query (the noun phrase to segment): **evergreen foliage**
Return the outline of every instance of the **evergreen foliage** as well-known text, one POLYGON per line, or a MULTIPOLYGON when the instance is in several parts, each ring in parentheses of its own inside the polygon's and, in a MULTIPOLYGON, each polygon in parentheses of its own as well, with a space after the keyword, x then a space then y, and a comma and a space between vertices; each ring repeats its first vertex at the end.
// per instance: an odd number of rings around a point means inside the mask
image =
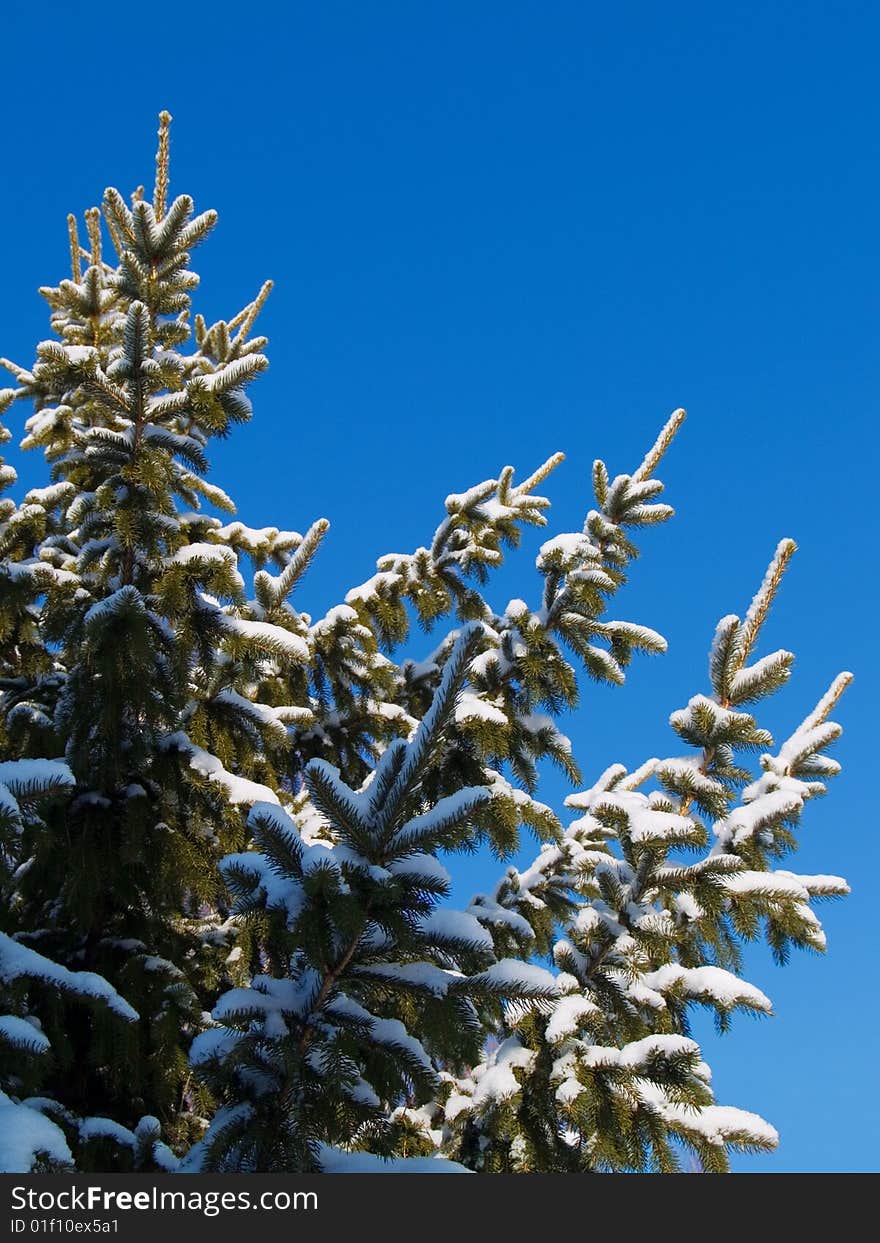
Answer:
MULTIPOLYGON (((577 815, 566 828, 536 796, 540 762, 551 760, 579 787, 582 775, 556 720, 589 680, 621 685, 634 654, 666 650, 657 631, 608 616, 636 556, 639 532, 672 516, 655 473, 685 415, 677 410, 634 473, 611 477, 602 461, 593 468, 594 503, 580 531, 549 537, 536 560, 541 600, 492 611, 483 590, 526 526, 546 526, 549 501, 537 492, 562 454, 516 484, 512 467, 445 502, 445 515, 427 546, 378 559, 377 573, 316 622, 291 601, 329 526, 320 518, 305 532, 245 526, 228 496, 207 478, 209 443, 251 418, 249 387, 268 363, 254 325, 272 284, 229 320, 210 324, 194 311, 191 255, 217 218, 169 192, 169 115, 161 114, 153 200, 108 189, 81 229, 70 216, 71 276, 44 290, 53 329, 28 368, 4 361, 16 384, 0 394, 0 415, 19 399, 30 405, 22 448, 43 450, 50 482, 0 507, 0 1169, 327 1171, 355 1168, 533 1171, 674 1170, 689 1147, 708 1171, 725 1169, 730 1148, 772 1148, 776 1132, 755 1114, 716 1104, 688 1019, 694 1005, 709 1007, 726 1030, 736 1009, 770 1013, 769 999, 740 977, 742 944, 762 938, 783 963, 792 948, 825 949, 812 901, 848 892, 840 877, 798 875, 777 865, 796 844, 800 813, 838 768, 824 753, 841 731, 828 719, 850 675, 844 673, 781 749, 756 721, 755 708, 788 680, 793 658, 786 650, 756 657, 756 641, 795 545, 783 541, 745 617, 722 618, 711 649, 709 688, 670 718, 689 755, 648 762, 632 774, 617 764, 566 803, 577 815), (535 862, 459 912, 446 906, 455 855, 487 842, 500 859, 517 845, 523 825, 543 842, 535 862), (427 660, 394 660, 413 623, 446 631, 427 660)), ((16 483, 15 471, 0 461, 0 491, 16 483)))

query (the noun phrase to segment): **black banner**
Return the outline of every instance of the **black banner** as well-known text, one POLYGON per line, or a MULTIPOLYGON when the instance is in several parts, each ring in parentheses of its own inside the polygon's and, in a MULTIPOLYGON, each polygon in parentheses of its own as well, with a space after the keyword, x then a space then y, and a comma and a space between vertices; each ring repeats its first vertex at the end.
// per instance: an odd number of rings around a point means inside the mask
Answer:
POLYGON ((741 1221, 767 1219, 766 1209, 786 1205, 787 1221, 793 1208, 812 1220, 829 1198, 853 1205, 858 1192, 873 1194, 875 1188, 858 1176, 754 1175, 711 1176, 617 1175, 499 1175, 349 1174, 317 1176, 0 1175, 0 1236, 24 1242, 38 1238, 99 1238, 170 1243, 239 1237, 248 1243, 255 1228, 259 1242, 326 1237, 326 1228, 353 1229, 383 1241, 449 1236, 449 1243, 463 1243, 491 1224, 492 1233, 513 1230, 518 1239, 527 1230, 588 1236, 600 1227, 626 1228, 678 1221, 687 1234, 703 1213, 731 1209, 741 1221))

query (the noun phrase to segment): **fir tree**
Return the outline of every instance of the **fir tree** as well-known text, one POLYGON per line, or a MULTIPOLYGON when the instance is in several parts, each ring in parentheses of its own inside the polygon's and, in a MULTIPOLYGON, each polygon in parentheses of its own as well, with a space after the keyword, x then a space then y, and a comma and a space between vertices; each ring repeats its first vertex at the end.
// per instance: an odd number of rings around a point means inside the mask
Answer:
POLYGON ((778 1142, 775 1129, 755 1114, 714 1103, 709 1072, 689 1031, 689 1013, 695 1005, 710 1008, 720 1029, 727 1030, 736 1009, 771 1014, 770 999, 740 976, 742 943, 764 938, 778 961, 785 962, 792 947, 823 951, 826 939, 811 902, 848 893, 841 877, 800 875, 773 865, 797 846, 795 831, 807 800, 825 792, 824 781, 840 769, 824 752, 842 731, 828 717, 852 676, 841 673, 810 715, 774 755, 763 751, 757 778, 742 761, 773 743, 750 710, 787 681, 794 656, 783 649, 752 661, 753 647, 795 545, 788 539, 781 544, 744 619, 730 615, 718 623, 710 658, 711 695, 695 695, 669 722, 693 754, 663 760, 651 759, 630 775, 621 764, 609 767, 590 789, 565 800, 579 814, 558 842, 547 844, 527 871, 508 870, 491 896, 476 898, 471 909, 499 911, 498 952, 549 955, 557 966, 557 998, 550 1005, 512 1005, 498 1031, 498 1043, 463 1079, 451 1076, 429 1119, 443 1149, 474 1168, 496 1171, 676 1171, 682 1146, 692 1149, 706 1171, 726 1170, 728 1150, 769 1150, 778 1142))
MULTIPOLYGON (((671 718, 695 756, 611 770, 567 803, 580 815, 566 830, 536 795, 539 762, 550 759, 577 785, 581 773, 556 720, 591 679, 620 685, 635 653, 666 650, 657 631, 607 616, 637 554, 636 534, 672 516, 655 473, 684 416, 677 410, 635 472, 612 477, 598 461, 583 530, 548 538, 537 559, 541 599, 493 611, 483 590, 526 526, 546 526, 549 501, 537 492, 562 454, 516 484, 512 467, 445 502, 445 515, 426 547, 378 559, 377 572, 317 621, 291 601, 329 528, 320 518, 305 532, 245 526, 228 496, 207 478, 209 445, 252 414, 247 389, 267 364, 254 324, 272 285, 230 319, 210 325, 194 311, 191 253, 216 223, 186 196, 169 199, 169 120, 161 114, 153 199, 106 190, 101 207, 69 221, 71 276, 44 294, 54 332, 0 398, 0 414, 17 399, 31 404, 23 447, 42 449, 52 478, 18 502, 0 499, 0 882, 4 896, 0 946, 0 1112, 17 1120, 0 1159, 5 1169, 300 1171, 362 1168, 591 1171, 676 1168, 681 1145, 693 1147, 706 1169, 724 1169, 729 1147, 772 1147, 776 1133, 755 1115, 716 1105, 687 1018, 693 1004, 709 1005, 725 1028, 734 1009, 770 1011, 766 997, 738 976, 741 942, 764 937, 783 962, 791 947, 825 947, 810 900, 847 891, 838 877, 803 877, 773 866, 794 844, 800 810, 837 768, 822 752, 840 731, 827 720, 846 675, 777 754, 749 708, 786 682, 793 657, 784 651, 755 660, 753 647, 794 545, 784 541, 746 617, 721 621, 711 655, 711 691, 671 718), (516 846, 523 826, 544 842, 535 864, 457 912, 444 905, 455 855, 487 841, 500 858, 516 846), (394 660, 413 623, 445 633, 426 660, 394 660), (758 751, 763 772, 754 780, 742 756, 758 751)), ((0 490, 15 484, 15 471, 0 463, 0 490)))

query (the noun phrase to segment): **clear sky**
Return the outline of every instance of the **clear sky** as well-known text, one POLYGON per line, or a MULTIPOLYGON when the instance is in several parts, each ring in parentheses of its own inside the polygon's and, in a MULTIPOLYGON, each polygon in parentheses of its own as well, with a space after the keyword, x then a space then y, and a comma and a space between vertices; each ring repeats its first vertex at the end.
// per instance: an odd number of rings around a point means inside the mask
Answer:
MULTIPOLYGON (((799 654, 795 677, 766 717, 778 737, 798 723, 841 667, 858 675, 837 715, 847 731, 835 754, 846 766, 824 802, 809 809, 796 869, 846 874, 854 895, 824 909, 830 953, 776 969, 767 951, 750 954, 750 978, 775 1000, 775 1018, 738 1021, 725 1039, 699 1028, 720 1101, 761 1112, 782 1134, 778 1155, 737 1159, 738 1170, 876 1170, 878 1163, 876 818, 876 621, 878 322, 878 100, 876 66, 880 12, 871 2, 613 3, 478 0, 231 4, 224 0, 192 9, 47 0, 4 7, 4 297, 0 306, 0 352, 26 364, 48 328, 36 287, 66 275, 66 212, 88 208, 110 182, 125 191, 151 179, 156 112, 174 112, 172 187, 221 212, 220 226, 194 265, 202 273, 201 308, 208 318, 234 314, 269 275, 278 283, 261 322, 270 339, 271 372, 255 387, 255 420, 214 453, 215 480, 235 494, 243 521, 303 529, 319 515, 334 527, 296 603, 316 615, 370 574, 379 553, 410 550, 430 538, 446 496, 513 464, 524 474, 558 448, 569 456, 548 484, 554 532, 580 528, 592 458, 603 455, 614 472, 634 469, 668 412, 684 404, 690 416, 662 472, 678 517, 650 536, 617 612, 665 633, 669 655, 636 662, 624 689, 588 690, 569 729, 585 774, 680 750, 667 715, 706 687, 706 654, 717 617, 745 609, 780 536, 794 535, 801 548, 766 630, 765 650, 784 645, 799 654)), ((494 603, 537 596, 533 538, 492 586, 494 603)), ((498 865, 483 858, 465 861, 458 898, 491 883, 498 865)), ((543 794, 559 805, 566 790, 552 779, 543 794)), ((37 459, 22 468, 28 483, 43 478, 37 459)))

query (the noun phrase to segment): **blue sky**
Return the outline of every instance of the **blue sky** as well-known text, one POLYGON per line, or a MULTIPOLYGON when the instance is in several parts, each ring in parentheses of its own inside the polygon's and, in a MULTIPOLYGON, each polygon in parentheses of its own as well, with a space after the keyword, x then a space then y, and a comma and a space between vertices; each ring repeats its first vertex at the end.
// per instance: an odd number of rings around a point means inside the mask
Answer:
MULTIPOLYGON (((847 731, 836 752, 846 768, 823 803, 810 808, 797 870, 841 872, 854 884, 852 898, 824 909, 830 953, 775 969, 767 952, 750 954, 750 977, 775 1000, 774 1019, 738 1022, 723 1040, 700 1028, 719 1099, 767 1116, 783 1137, 778 1155, 736 1159, 737 1170, 869 1170, 878 1168, 876 925, 877 825, 873 792, 876 722, 876 405, 878 391, 878 103, 875 74, 880 15, 871 3, 501 3, 265 3, 250 9, 221 0, 192 16, 74 1, 5 8, 5 182, 0 209, 5 245, 0 352, 25 363, 48 329, 36 287, 66 274, 65 213, 92 205, 109 182, 125 191, 151 179, 156 112, 174 112, 172 187, 221 212, 220 226, 197 260, 206 317, 234 314, 269 275, 278 283, 263 318, 272 367, 255 391, 256 420, 213 453, 214 478, 235 494, 243 521, 301 528, 322 514, 334 524, 322 556, 299 593, 298 605, 316 615, 369 575, 379 553, 410 550, 430 537, 446 496, 513 463, 523 474, 558 448, 569 456, 548 484, 553 532, 578 529, 587 508, 591 459, 602 455, 614 471, 633 469, 669 411, 684 404, 690 415, 662 473, 678 517, 651 535, 617 611, 667 635, 669 655, 636 663, 623 690, 589 689, 569 728, 585 773, 677 750, 667 715, 706 685, 706 654, 717 617, 745 609, 780 536, 794 535, 801 547, 765 633, 765 650, 784 645, 798 654, 795 678, 767 712, 767 725, 784 737, 842 667, 858 675, 837 715, 847 731)), ((533 559, 537 540, 531 538, 491 588, 495 603, 538 594, 533 559)), ((492 883, 497 864, 466 860, 457 896, 492 883)), ((37 459, 22 467, 27 482, 42 477, 37 459)), ((563 785, 550 779, 544 797, 561 801, 563 785)))

